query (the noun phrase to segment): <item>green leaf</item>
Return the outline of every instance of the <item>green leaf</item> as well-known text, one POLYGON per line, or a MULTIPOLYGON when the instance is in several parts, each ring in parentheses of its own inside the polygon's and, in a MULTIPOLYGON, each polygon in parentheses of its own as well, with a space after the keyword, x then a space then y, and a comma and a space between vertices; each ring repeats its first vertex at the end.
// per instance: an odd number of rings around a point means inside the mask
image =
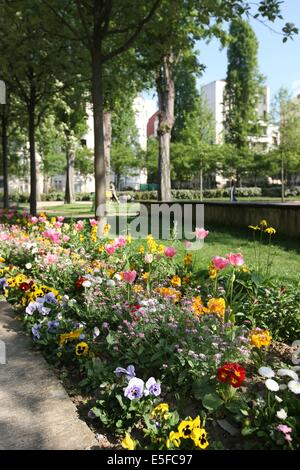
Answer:
POLYGON ((222 406, 224 402, 223 401, 218 395, 213 393, 208 393, 210 394, 207 394, 203 397, 202 402, 203 406, 209 410, 215 410, 222 406))

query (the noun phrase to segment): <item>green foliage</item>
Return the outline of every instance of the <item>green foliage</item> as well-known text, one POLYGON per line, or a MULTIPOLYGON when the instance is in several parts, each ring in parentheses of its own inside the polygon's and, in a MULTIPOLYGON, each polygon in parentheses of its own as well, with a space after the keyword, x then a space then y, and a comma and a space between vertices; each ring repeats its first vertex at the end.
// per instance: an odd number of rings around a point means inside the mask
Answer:
POLYGON ((256 107, 258 102, 260 91, 260 83, 261 79, 258 73, 257 58, 258 42, 254 33, 248 22, 240 18, 232 21, 229 29, 230 39, 230 43, 228 49, 228 64, 224 99, 225 109, 225 138, 226 142, 232 144, 241 150, 248 147, 248 136, 257 134, 258 132, 256 107))

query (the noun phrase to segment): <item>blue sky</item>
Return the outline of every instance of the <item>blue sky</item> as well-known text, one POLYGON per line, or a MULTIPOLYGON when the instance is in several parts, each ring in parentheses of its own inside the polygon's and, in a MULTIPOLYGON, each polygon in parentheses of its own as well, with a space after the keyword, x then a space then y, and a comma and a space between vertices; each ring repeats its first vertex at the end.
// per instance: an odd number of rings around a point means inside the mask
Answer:
MULTIPOLYGON (((259 42, 259 48, 258 59, 260 72, 266 77, 266 85, 270 86, 271 90, 271 96, 275 94, 282 85, 295 94, 300 93, 300 33, 293 39, 283 45, 281 36, 269 30, 268 28, 257 21, 253 20, 251 23, 259 42)), ((197 48, 200 52, 199 59, 206 67, 205 71, 199 80, 199 84, 202 85, 217 79, 221 79, 226 77, 227 62, 226 49, 220 50, 220 44, 217 40, 213 40, 209 45, 199 41, 197 48)), ((270 24, 274 29, 280 31, 284 22, 293 22, 300 29, 300 0, 284 0, 281 10, 285 21, 278 20, 275 24, 270 24)))

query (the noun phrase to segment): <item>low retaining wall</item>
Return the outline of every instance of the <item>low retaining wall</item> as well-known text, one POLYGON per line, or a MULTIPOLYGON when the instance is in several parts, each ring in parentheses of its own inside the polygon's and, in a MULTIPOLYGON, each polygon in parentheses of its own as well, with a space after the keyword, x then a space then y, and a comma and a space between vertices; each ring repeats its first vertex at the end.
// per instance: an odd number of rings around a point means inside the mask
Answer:
MULTIPOLYGON (((197 209, 197 204, 204 204, 204 216, 205 226, 212 224, 216 224, 235 227, 244 228, 250 225, 256 225, 263 219, 267 219, 269 226, 275 227, 279 235, 283 235, 294 238, 300 238, 300 204, 287 203, 231 202, 213 202, 187 201, 175 201, 164 204, 172 205, 176 203, 182 206, 189 204, 193 205, 193 211, 197 209)), ((146 205, 149 211, 151 205, 160 203, 144 201, 138 201, 142 204, 146 205)))

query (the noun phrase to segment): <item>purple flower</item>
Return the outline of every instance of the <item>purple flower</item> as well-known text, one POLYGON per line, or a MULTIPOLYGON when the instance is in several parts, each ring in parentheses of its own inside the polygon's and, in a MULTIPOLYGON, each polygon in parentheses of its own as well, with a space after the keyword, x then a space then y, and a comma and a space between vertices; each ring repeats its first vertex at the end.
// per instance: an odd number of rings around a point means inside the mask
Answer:
POLYGON ((32 314, 36 311, 37 307, 37 303, 35 302, 30 302, 26 308, 25 311, 28 315, 34 315, 32 314))
POLYGON ((150 395, 159 396, 161 392, 161 387, 160 383, 156 382, 156 381, 154 377, 150 377, 146 383, 146 390, 144 391, 144 395, 147 396, 150 394, 150 395))
POLYGON ((0 278, 0 290, 3 290, 6 283, 6 278, 4 277, 2 278, 0 278))
POLYGON ((56 329, 59 325, 59 321, 55 320, 51 321, 49 321, 48 324, 48 331, 51 331, 52 329, 52 332, 55 332, 56 329))
POLYGON ((128 385, 125 389, 124 392, 124 396, 132 400, 141 398, 143 396, 144 388, 144 383, 141 379, 134 377, 129 381, 128 385))
POLYGON ((126 368, 128 369, 125 369, 121 367, 117 367, 114 372, 115 373, 117 377, 121 377, 125 376, 128 381, 130 381, 134 376, 135 378, 135 369, 133 365, 130 365, 126 368))
POLYGON ((42 323, 38 324, 33 325, 32 330, 31 328, 32 334, 34 339, 40 339, 41 335, 39 331, 42 326, 42 323))
POLYGON ((54 293, 52 292, 48 292, 50 293, 45 294, 44 298, 45 302, 50 303, 57 303, 57 298, 56 300, 54 293))

